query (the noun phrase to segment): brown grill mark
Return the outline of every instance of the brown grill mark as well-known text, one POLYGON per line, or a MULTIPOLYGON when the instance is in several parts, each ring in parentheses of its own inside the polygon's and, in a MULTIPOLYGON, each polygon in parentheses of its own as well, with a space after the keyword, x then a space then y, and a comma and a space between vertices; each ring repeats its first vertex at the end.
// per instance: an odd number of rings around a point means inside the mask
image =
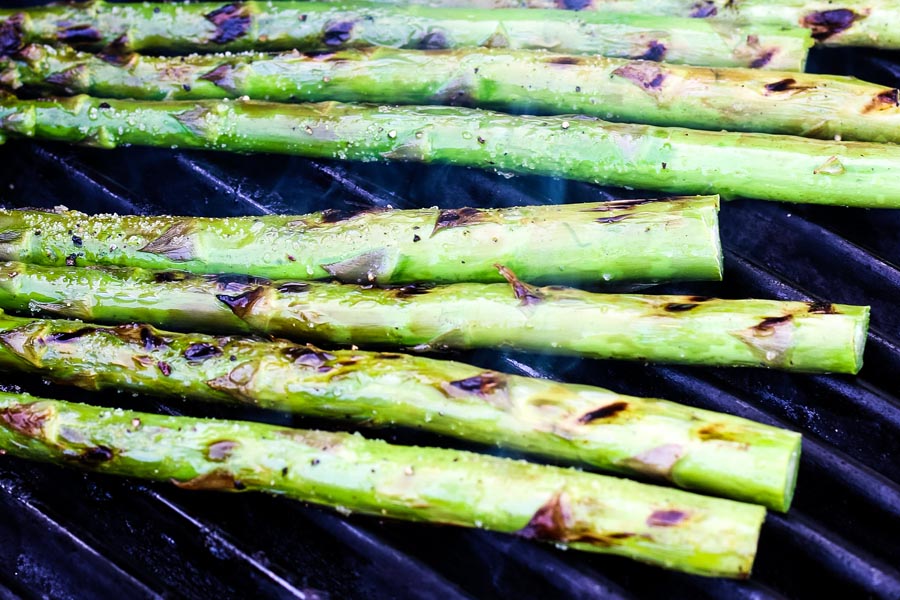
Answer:
POLYGON ((162 271, 154 274, 153 280, 157 283, 166 283, 184 281, 191 278, 192 275, 183 271, 162 271))
POLYGON ((213 344, 201 342, 192 344, 183 352, 184 357, 191 362, 199 362, 218 356, 222 355, 222 350, 213 344))
POLYGON ((569 10, 582 10, 590 7, 592 3, 592 0, 556 0, 556 4, 558 8, 569 10))
POLYGON ((296 364, 313 367, 321 367, 329 361, 335 360, 336 356, 327 352, 318 349, 311 346, 297 346, 284 349, 283 354, 289 358, 296 364))
POLYGON ((458 209, 453 209, 441 210, 439 214, 431 234, 433 236, 439 231, 443 229, 480 223, 486 220, 484 212, 476 208, 465 207, 458 209))
POLYGON ((322 223, 334 223, 350 219, 373 211, 373 209, 364 208, 348 209, 333 209, 329 208, 324 210, 320 213, 322 223))
POLYGON ((809 302, 808 313, 813 314, 839 314, 832 303, 826 302, 814 301, 816 302, 809 302))
POLYGON ((783 315, 785 316, 773 317, 768 317, 764 319, 758 324, 753 327, 753 329, 763 334, 767 334, 774 332, 775 328, 782 324, 792 321, 792 315, 783 315))
POLYGON ((441 31, 435 30, 428 32, 425 36, 424 35, 416 46, 417 49, 424 50, 440 50, 450 48, 445 34, 441 31))
POLYGON ((547 64, 564 66, 565 65, 578 65, 583 63, 583 59, 573 56, 559 56, 546 59, 547 64))
POLYGON ((645 52, 636 58, 657 62, 662 61, 665 57, 667 50, 666 45, 654 40, 649 43, 645 52))
POLYGON ((136 59, 136 55, 129 50, 129 41, 127 35, 123 34, 111 42, 97 53, 98 58, 110 64, 122 67, 128 66, 136 59))
POLYGON ((97 446, 85 448, 78 457, 79 461, 89 466, 98 465, 111 460, 114 458, 114 451, 107 446, 99 445, 97 446))
POLYGON ((236 93, 237 89, 233 77, 234 67, 229 64, 223 64, 200 76, 199 79, 209 81, 218 87, 231 93, 236 93))
POLYGON ((689 516, 686 512, 678 510, 657 510, 652 513, 646 521, 649 526, 660 527, 670 527, 678 525, 689 516))
POLYGON ((206 19, 216 26, 216 31, 210 39, 214 44, 226 44, 246 35, 251 25, 250 8, 236 4, 228 4, 205 15, 206 19))
POLYGON ((629 403, 622 401, 617 401, 605 406, 593 410, 586 413, 579 417, 578 422, 582 424, 587 424, 600 419, 604 419, 615 415, 622 411, 627 409, 629 403))
POLYGON ((900 92, 897 88, 884 91, 874 96, 870 102, 864 107, 862 112, 865 113, 892 108, 900 106, 900 92))
POLYGON ((512 287, 516 298, 520 300, 522 306, 537 304, 543 301, 545 296, 543 292, 538 288, 520 281, 512 271, 504 266, 499 264, 493 265, 512 287))
POLYGON ((670 312, 684 312, 689 311, 699 306, 697 303, 668 303, 663 306, 665 311, 670 312))
POLYGON ((272 284, 271 280, 264 278, 255 276, 240 274, 210 274, 201 276, 206 280, 214 282, 219 290, 227 292, 242 292, 247 290, 248 286, 264 286, 272 284))
POLYGON ((164 256, 174 261, 188 261, 194 259, 194 251, 193 244, 189 236, 193 230, 193 223, 189 220, 183 220, 175 223, 158 237, 139 249, 140 252, 146 252, 164 256))
POLYGON ((56 36, 58 41, 67 44, 75 46, 82 44, 93 44, 102 41, 102 36, 99 31, 89 24, 76 24, 72 25, 66 24, 58 27, 56 36))
POLYGON ((43 432, 43 427, 45 423, 53 414, 52 409, 48 407, 42 407, 36 404, 14 404, 6 408, 0 410, 0 417, 7 427, 25 436, 35 438, 40 437, 43 432))
POLYGON ((21 28, 21 24, 24 17, 22 14, 18 14, 0 23, 0 57, 7 56, 12 56, 24 48, 24 37, 21 28))
POLYGON ((819 41, 823 41, 846 30, 858 19, 863 16, 849 9, 834 9, 809 13, 801 19, 801 26, 811 29, 813 38, 819 41))
POLYGON ((229 458, 235 449, 239 446, 238 442, 230 440, 222 440, 211 443, 207 448, 207 458, 212 461, 220 462, 229 458))
POLYGON ((323 32, 323 41, 326 46, 340 46, 349 40, 355 23, 351 21, 331 22, 326 26, 323 32))
POLYGON ((645 91, 652 93, 660 90, 665 80, 666 76, 663 72, 657 65, 644 63, 635 62, 624 65, 614 70, 613 74, 629 80, 639 86, 645 91))
POLYGON ((150 350, 166 346, 170 341, 156 334, 154 329, 148 325, 134 324, 128 324, 115 327, 109 331, 121 340, 127 343, 139 343, 146 350, 150 350))
POLYGON ((403 299, 427 294, 434 288, 434 284, 419 283, 416 283, 390 289, 397 299, 403 299))
POLYGON ((244 489, 245 487, 240 481, 236 480, 232 474, 226 471, 220 470, 216 470, 198 476, 186 481, 171 480, 173 484, 182 489, 191 490, 218 490, 231 491, 244 489))
POLYGON ((216 294, 216 299, 228 306, 237 317, 243 319, 250 311, 255 303, 264 295, 265 291, 264 287, 257 287, 241 294, 233 296, 222 294, 216 294))
POLYGON ((73 331, 52 333, 47 337, 47 341, 54 342, 61 342, 63 343, 71 341, 93 333, 97 331, 97 328, 88 326, 73 331))
POLYGON ((568 511, 563 501, 561 493, 557 493, 537 510, 526 525, 516 533, 521 536, 530 539, 548 541, 566 541, 568 537, 568 511))
POLYGON ((761 54, 749 64, 749 68, 762 68, 766 66, 771 61, 775 54, 775 50, 770 49, 765 51, 761 54))
POLYGON ((484 397, 506 388, 506 379, 504 375, 496 372, 487 372, 466 379, 449 382, 448 385, 462 391, 484 397))
POLYGON ((283 294, 294 294, 305 293, 309 291, 310 287, 309 283, 299 282, 287 282, 278 286, 277 291, 283 294))
POLYGON ((692 9, 689 16, 693 18, 706 18, 716 16, 718 12, 715 3, 711 0, 704 0, 693 5, 692 9))
POLYGON ((764 85, 767 94, 773 93, 777 93, 789 91, 800 91, 813 89, 817 86, 807 86, 797 85, 796 79, 790 78, 787 78, 764 85))
POLYGON ((164 361, 157 361, 157 368, 160 370, 161 374, 167 377, 171 374, 172 370, 170 365, 164 361))

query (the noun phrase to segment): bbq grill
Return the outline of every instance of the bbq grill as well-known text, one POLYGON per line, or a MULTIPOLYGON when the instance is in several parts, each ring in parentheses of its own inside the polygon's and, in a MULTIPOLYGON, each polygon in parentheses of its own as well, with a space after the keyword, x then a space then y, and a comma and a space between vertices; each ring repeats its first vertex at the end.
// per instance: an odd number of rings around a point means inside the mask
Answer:
MULTIPOLYGON (((799 484, 791 512, 767 516, 753 577, 743 582, 688 576, 612 557, 561 550, 490 532, 392 522, 370 517, 345 516, 292 501, 255 494, 207 494, 5 458, 0 463, 0 600, 23 597, 80 598, 117 597, 427 598, 510 597, 585 598, 900 598, 900 310, 900 211, 870 211, 735 200, 724 205, 721 216, 726 282, 656 286, 651 292, 826 301, 873 306, 865 367, 858 377, 805 375, 749 369, 682 368, 488 351, 458 353, 453 358, 507 372, 602 386, 629 394, 661 397, 800 431, 805 437, 799 484)), ((0 147, 0 203, 8 207, 65 205, 80 211, 223 216, 313 212, 327 208, 505 206, 659 196, 655 193, 606 189, 574 182, 456 168, 395 164, 353 164, 275 156, 248 156, 133 148, 116 152, 12 141, 0 147)), ((331 423, 239 407, 199 405, 112 394, 90 395, 19 375, 1 375, 0 385, 41 395, 165 413, 250 419, 304 427, 333 428, 331 423)), ((851 74, 883 84, 900 86, 900 56, 881 52, 815 50, 810 69, 851 74)), ((365 435, 400 442, 486 450, 457 441, 408 430, 367 431, 365 435)))

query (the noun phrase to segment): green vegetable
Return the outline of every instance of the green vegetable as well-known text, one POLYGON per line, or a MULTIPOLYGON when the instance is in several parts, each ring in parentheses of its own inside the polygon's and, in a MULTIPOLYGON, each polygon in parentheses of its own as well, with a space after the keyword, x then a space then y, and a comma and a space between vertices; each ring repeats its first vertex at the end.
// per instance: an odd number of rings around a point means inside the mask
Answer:
MULTIPOLYGON (((519 8, 567 8, 600 12, 604 14, 619 13, 639 13, 663 16, 699 18, 717 21, 778 25, 789 27, 801 26, 810 30, 815 40, 825 46, 864 46, 880 48, 900 48, 900 35, 896 26, 900 18, 900 4, 895 0, 850 0, 843 2, 827 0, 546 0, 403 0, 403 4, 422 5, 438 7, 519 8)), ((396 0, 386 0, 394 4, 396 0)))
POLYGON ((390 104, 453 104, 532 114, 578 113, 615 121, 716 130, 749 131, 882 142, 900 142, 900 117, 896 90, 846 77, 739 69, 715 69, 608 58, 497 49, 475 49, 456 51, 426 51, 377 48, 338 51, 327 56, 294 54, 195 55, 185 58, 132 56, 124 63, 110 62, 92 54, 47 46, 30 46, 18 56, 0 64, 0 83, 46 94, 86 93, 101 97, 153 100, 236 98, 242 97, 279 102, 315 102, 328 100, 390 104))
POLYGON ((326 51, 346 48, 378 46, 420 49, 479 47, 522 49, 544 49, 577 54, 592 54, 714 66, 739 66, 802 71, 812 39, 803 28, 710 23, 702 20, 627 14, 579 13, 557 11, 444 9, 391 6, 362 2, 319 3, 315 2, 175 3, 108 3, 96 1, 79 4, 60 4, 37 8, 0 10, 0 19, 5 19, 0 36, 0 54, 12 54, 29 42, 62 43, 100 51, 108 60, 125 62, 131 50, 175 54, 198 51, 275 50, 326 51))
POLYGON ((53 140, 107 148, 127 144, 252 152, 272 152, 333 159, 369 161, 390 160, 475 166, 509 172, 557 176, 596 183, 691 194, 715 192, 730 196, 865 207, 900 207, 900 146, 857 142, 831 142, 786 136, 692 130, 606 122, 577 116, 528 117, 451 107, 395 107, 328 103, 292 105, 245 101, 128 101, 77 96, 64 99, 21 100, 11 97, 0 100, 0 131, 11 136, 53 140))
POLYGON ((494 265, 503 262, 529 280, 577 282, 686 279, 721 280, 722 258, 718 235, 718 201, 716 197, 677 198, 667 202, 633 201, 488 209, 369 210, 353 214, 333 209, 309 215, 226 218, 212 218, 87 215, 73 211, 52 212, 0 210, 0 259, 51 265, 119 265, 158 269, 179 269, 209 273, 243 273, 266 278, 308 280, 334 277, 343 281, 386 284, 422 281, 504 281, 494 265))
POLYGON ((182 272, 151 272, 138 270, 45 268, 10 262, 0 268, 0 308, 22 312, 38 310, 52 315, 115 323, 140 321, 183 330, 261 333, 306 341, 367 345, 414 347, 420 350, 503 347, 580 356, 724 366, 763 366, 797 371, 856 373, 861 368, 869 313, 868 307, 768 300, 725 300, 688 296, 661 296, 591 293, 569 288, 532 286, 519 281, 506 267, 499 268, 512 285, 464 283, 441 287, 411 286, 386 290, 327 283, 271 282, 242 276, 195 276, 182 272))
POLYGON ((166 416, 109 409, 0 392, 0 447, 6 454, 106 473, 168 482, 188 490, 261 491, 332 507, 345 515, 351 511, 399 519, 483 528, 583 550, 624 556, 665 567, 708 576, 749 577, 765 508, 576 471, 438 448, 398 446, 345 433, 299 430, 256 423, 166 416))
POLYGON ((380 426, 401 425, 626 474, 650 477, 684 487, 759 503, 784 512, 789 507, 795 486, 801 435, 731 416, 692 408, 661 400, 628 397, 598 388, 509 375, 459 363, 398 354, 345 350, 325 351, 284 341, 161 332, 143 324, 106 327, 65 320, 36 320, 0 315, 0 368, 39 374, 53 381, 94 390, 122 390, 224 403, 248 403, 264 408, 380 426))

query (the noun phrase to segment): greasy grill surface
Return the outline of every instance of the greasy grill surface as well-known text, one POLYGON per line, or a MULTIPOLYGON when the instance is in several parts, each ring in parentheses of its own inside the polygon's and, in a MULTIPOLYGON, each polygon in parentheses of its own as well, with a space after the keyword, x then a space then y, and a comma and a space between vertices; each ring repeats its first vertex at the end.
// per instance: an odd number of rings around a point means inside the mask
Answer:
MULTIPOLYGON (((735 298, 751 296, 871 304, 874 313, 865 366, 860 377, 811 376, 752 370, 664 367, 482 351, 456 355, 459 359, 510 372, 606 386, 628 393, 661 397, 800 430, 806 438, 795 506, 788 515, 770 515, 765 525, 754 577, 745 582, 703 579, 647 567, 617 558, 566 552, 487 532, 387 522, 365 517, 343 518, 327 511, 261 495, 196 493, 2 458, 0 471, 0 598, 186 597, 385 598, 540 597, 573 598, 818 598, 823 596, 900 598, 900 420, 900 312, 894 307, 900 294, 900 212, 848 210, 735 200, 722 208, 722 231, 726 252, 726 283, 654 287, 657 292, 686 292, 735 298)), ((288 158, 134 149, 112 152, 16 142, 0 148, 0 201, 7 206, 66 206, 88 212, 129 212, 224 216, 373 206, 489 206, 601 200, 621 196, 622 192, 544 178, 506 176, 474 170, 397 165, 358 165, 288 158)), ((92 396, 17 376, 0 375, 0 383, 51 396, 172 413, 207 414, 325 427, 330 424, 270 414, 116 395, 92 396)), ((894 86, 900 76, 900 64, 887 54, 831 51, 814 56, 813 68, 853 73, 894 86)), ((461 444, 415 432, 367 432, 405 443, 461 444)))

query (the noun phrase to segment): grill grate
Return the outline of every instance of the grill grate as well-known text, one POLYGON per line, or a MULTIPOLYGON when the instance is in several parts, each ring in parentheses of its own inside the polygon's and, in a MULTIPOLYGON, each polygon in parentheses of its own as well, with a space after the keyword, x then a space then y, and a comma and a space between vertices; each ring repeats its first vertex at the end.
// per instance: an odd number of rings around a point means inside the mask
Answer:
MULTIPOLYGON (((723 208, 722 231, 726 252, 726 283, 654 287, 654 291, 741 297, 754 296, 871 304, 874 310, 865 367, 860 377, 809 376, 752 370, 665 367, 481 351, 458 354, 459 359, 501 370, 610 387, 626 393, 657 396, 799 430, 806 436, 795 507, 787 516, 770 515, 765 526, 754 577, 745 582, 706 579, 658 570, 617 558, 562 551, 487 532, 412 525, 361 517, 342 518, 320 509, 258 495, 210 495, 82 473, 6 458, 0 464, 0 598, 48 596, 56 598, 143 597, 405 598, 528 597, 589 598, 819 598, 822 594, 900 599, 900 573, 894 565, 900 552, 900 394, 900 312, 893 309, 900 292, 900 213, 734 201, 723 208)), ((335 163, 278 156, 252 157, 137 149, 113 152, 13 142, 0 148, 0 202, 10 206, 67 206, 89 212, 142 212, 221 216, 364 206, 492 206, 610 199, 623 193, 549 178, 515 177, 459 168, 335 163)), ((30 379, 1 375, 0 381, 35 393, 157 411, 253 418, 297 425, 329 425, 247 409, 157 403, 151 398, 93 397, 30 379)), ((893 86, 900 77, 900 65, 887 52, 821 51, 811 61, 812 69, 848 72, 893 86)), ((369 433, 397 441, 461 446, 455 442, 409 431, 369 433)))

